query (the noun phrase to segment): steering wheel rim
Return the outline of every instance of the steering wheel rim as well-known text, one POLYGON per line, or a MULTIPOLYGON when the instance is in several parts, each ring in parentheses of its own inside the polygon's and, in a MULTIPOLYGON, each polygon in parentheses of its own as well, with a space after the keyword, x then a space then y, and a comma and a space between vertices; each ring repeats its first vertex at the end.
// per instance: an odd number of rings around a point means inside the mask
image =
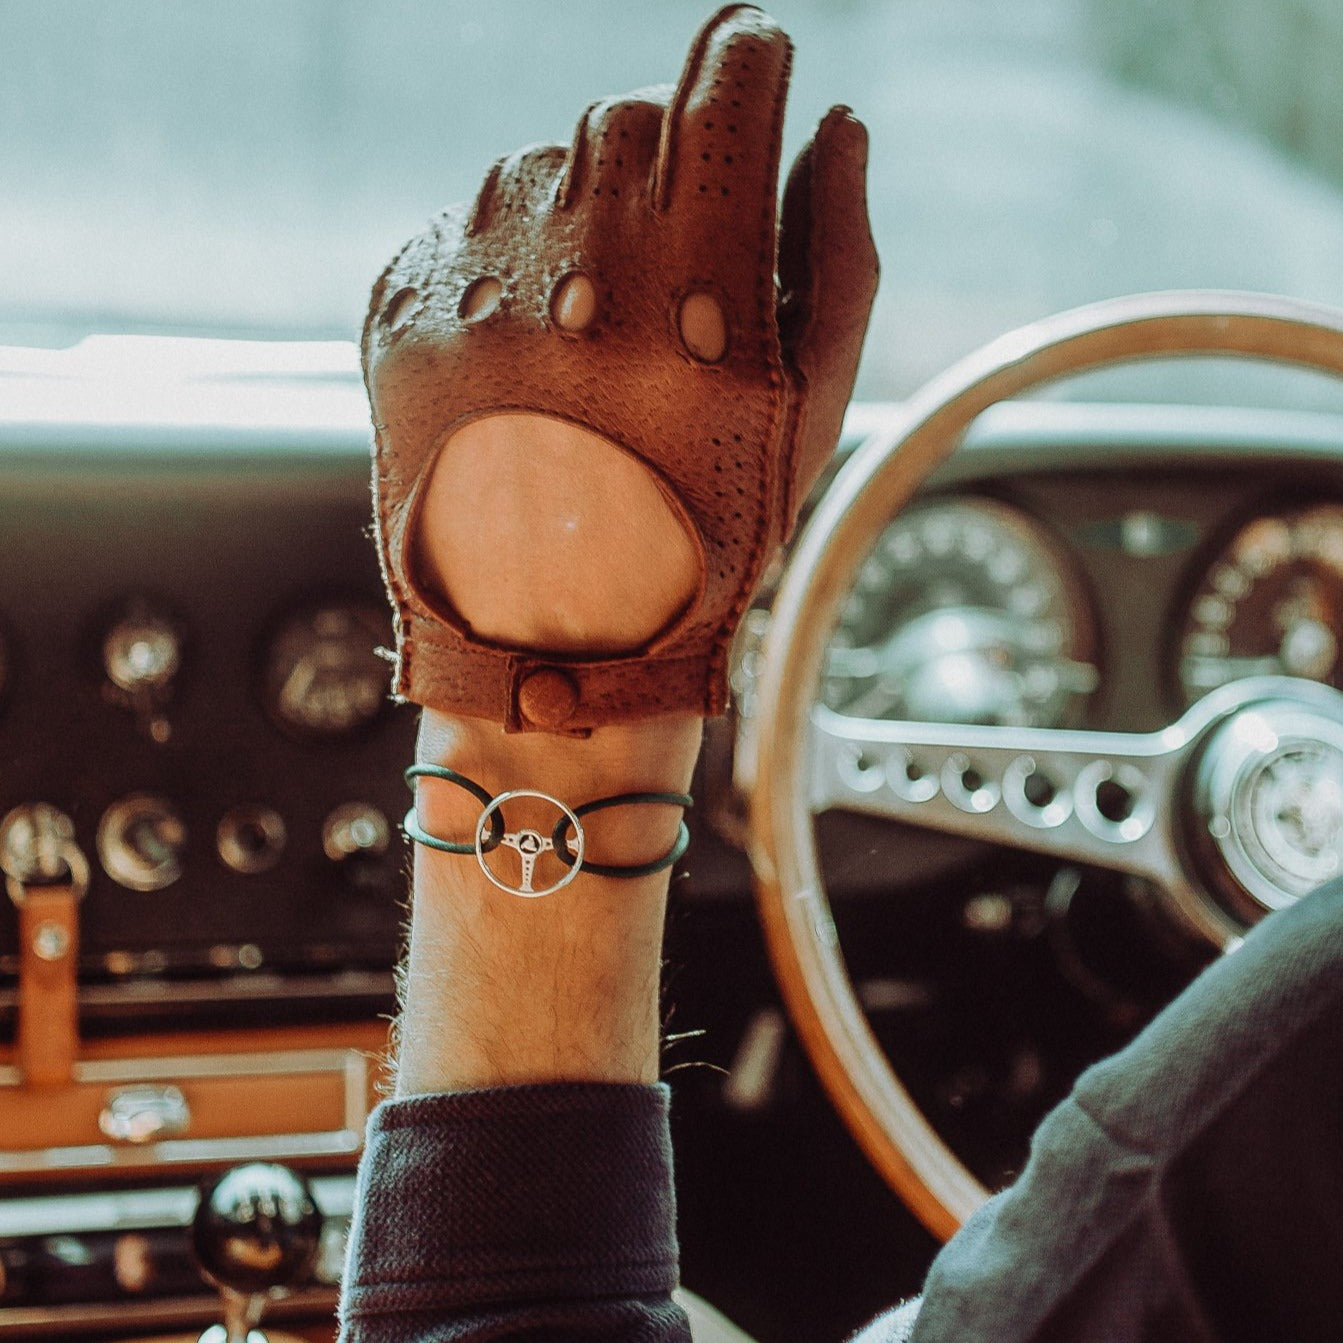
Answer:
POLYGON ((1275 296, 1219 291, 1169 291, 1114 299, 1068 311, 1002 336, 957 364, 914 394, 897 425, 868 439, 845 464, 819 504, 796 546, 775 600, 763 648, 745 774, 753 779, 749 839, 760 913, 777 979, 799 1035, 836 1109, 878 1171, 933 1234, 948 1238, 990 1194, 963 1165, 915 1105, 876 1041, 848 978, 818 860, 807 771, 812 705, 829 633, 855 573, 885 527, 986 408, 1049 382, 1114 363, 1179 355, 1239 356, 1291 364, 1343 376, 1343 310, 1275 296))

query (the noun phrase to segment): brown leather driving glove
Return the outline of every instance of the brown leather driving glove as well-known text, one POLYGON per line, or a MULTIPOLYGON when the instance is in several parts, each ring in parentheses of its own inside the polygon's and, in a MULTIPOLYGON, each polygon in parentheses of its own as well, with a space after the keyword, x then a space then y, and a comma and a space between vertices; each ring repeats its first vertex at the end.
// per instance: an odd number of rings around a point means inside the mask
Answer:
POLYGON ((776 186, 791 43, 767 15, 748 5, 729 5, 698 33, 678 86, 604 100, 584 114, 571 145, 524 148, 493 167, 472 207, 450 207, 402 250, 375 285, 363 336, 363 359, 376 436, 374 492, 382 564, 397 621, 396 693, 421 705, 502 722, 507 729, 569 732, 676 711, 716 714, 725 709, 730 642, 766 562, 793 526, 801 503, 833 451, 852 386, 878 275, 865 200, 866 131, 846 108, 832 108, 792 168, 779 217, 776 186), (478 636, 449 604, 417 581, 413 542, 419 505, 440 448, 461 427, 482 417, 520 412, 550 416, 582 426, 632 454, 647 467, 699 550, 699 581, 691 602, 648 645, 631 653, 587 658, 500 646, 478 636))

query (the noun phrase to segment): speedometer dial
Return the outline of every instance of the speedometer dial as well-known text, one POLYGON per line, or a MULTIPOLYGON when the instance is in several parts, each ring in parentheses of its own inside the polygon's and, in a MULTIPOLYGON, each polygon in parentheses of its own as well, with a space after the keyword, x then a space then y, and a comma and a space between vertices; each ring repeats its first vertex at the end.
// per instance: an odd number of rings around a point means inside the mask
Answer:
POLYGON ((266 653, 262 695, 273 718, 286 729, 305 737, 336 737, 355 730, 375 720, 388 702, 388 671, 377 650, 387 640, 389 628, 385 611, 371 602, 334 602, 306 608, 289 619, 276 633, 266 653))
POLYGON ((1343 687, 1343 659, 1339 651, 1343 633, 1343 505, 1329 503, 1260 517, 1244 526, 1209 567, 1185 614, 1179 648, 1179 679, 1186 702, 1192 702, 1221 684, 1254 675, 1289 675, 1343 687))
POLYGON ((1016 509, 985 499, 934 500, 907 510, 888 527, 859 574, 829 647, 822 688, 823 701, 839 712, 859 717, 968 723, 1053 726, 1070 721, 1096 684, 1088 606, 1058 547, 1040 527, 1016 509))

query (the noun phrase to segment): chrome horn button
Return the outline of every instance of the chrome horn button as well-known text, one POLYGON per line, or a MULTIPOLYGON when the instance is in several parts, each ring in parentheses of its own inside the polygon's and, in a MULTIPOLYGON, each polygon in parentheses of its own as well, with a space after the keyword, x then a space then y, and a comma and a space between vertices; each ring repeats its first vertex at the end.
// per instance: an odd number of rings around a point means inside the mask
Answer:
POLYGON ((1235 913, 1252 918, 1290 905, 1343 870, 1343 700, 1336 712, 1287 700, 1272 700, 1248 706, 1224 721, 1210 737, 1197 766, 1194 797, 1203 849, 1221 871, 1217 889, 1228 898, 1235 913))

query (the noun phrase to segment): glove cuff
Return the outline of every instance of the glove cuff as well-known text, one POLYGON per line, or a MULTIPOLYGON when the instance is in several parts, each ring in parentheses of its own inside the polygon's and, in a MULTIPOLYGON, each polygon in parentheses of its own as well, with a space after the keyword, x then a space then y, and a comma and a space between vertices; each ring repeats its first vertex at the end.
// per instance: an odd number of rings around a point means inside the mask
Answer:
POLYGON ((727 704, 727 647, 691 655, 637 653, 601 660, 571 660, 524 651, 512 651, 469 644, 451 628, 402 608, 397 626, 398 641, 394 689, 399 698, 448 712, 500 722, 508 732, 540 731, 585 737, 594 727, 685 712, 703 716, 721 715, 727 704))

